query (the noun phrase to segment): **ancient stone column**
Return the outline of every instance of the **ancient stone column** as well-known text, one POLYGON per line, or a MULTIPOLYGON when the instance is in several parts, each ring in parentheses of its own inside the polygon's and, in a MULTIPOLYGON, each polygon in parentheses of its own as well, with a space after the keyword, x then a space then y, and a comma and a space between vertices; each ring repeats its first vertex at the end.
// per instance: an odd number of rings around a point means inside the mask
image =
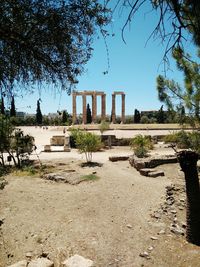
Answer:
POLYGON ((101 96, 101 120, 105 120, 106 114, 106 96, 107 95, 103 94, 101 96))
POLYGON ((85 124, 87 123, 87 119, 86 104, 86 96, 83 92, 82 99, 82 109, 83 107, 82 116, 82 123, 85 124))
POLYGON ((94 124, 96 120, 97 108, 96 93, 94 92, 92 96, 92 121, 94 124))
POLYGON ((72 102, 72 108, 73 106, 72 111, 72 121, 74 125, 76 122, 76 95, 77 94, 73 93, 72 102))
POLYGON ((121 123, 125 123, 125 94, 122 94, 122 112, 121 117, 122 115, 121 119, 121 123))
POLYGON ((116 119, 115 106, 115 96, 117 95, 113 94, 112 95, 112 123, 115 123, 116 119))

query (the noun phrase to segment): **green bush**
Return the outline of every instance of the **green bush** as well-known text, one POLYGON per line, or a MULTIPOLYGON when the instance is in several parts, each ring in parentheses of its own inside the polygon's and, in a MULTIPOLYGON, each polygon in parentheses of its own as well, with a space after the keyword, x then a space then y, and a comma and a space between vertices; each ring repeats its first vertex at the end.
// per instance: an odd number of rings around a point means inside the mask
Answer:
POLYGON ((106 121, 103 120, 99 126, 99 131, 100 129, 101 134, 103 134, 103 132, 109 130, 110 127, 110 123, 106 121))
POLYGON ((187 149, 191 149, 196 152, 199 153, 200 153, 200 132, 195 131, 191 132, 187 132, 183 130, 182 131, 174 133, 171 134, 166 136, 164 139, 165 143, 171 143, 176 145, 178 147, 176 148, 187 149))
POLYGON ((92 133, 84 131, 82 131, 78 129, 79 130, 74 130, 72 131, 73 137, 75 141, 76 147, 79 149, 80 153, 84 153, 86 157, 86 161, 89 162, 93 161, 92 160, 92 153, 98 151, 102 146, 101 140, 100 136, 98 136, 92 133))
POLYGON ((132 139, 130 143, 131 147, 133 150, 136 156, 141 158, 147 156, 148 151, 151 149, 153 149, 153 144, 150 136, 146 136, 138 135, 132 139))

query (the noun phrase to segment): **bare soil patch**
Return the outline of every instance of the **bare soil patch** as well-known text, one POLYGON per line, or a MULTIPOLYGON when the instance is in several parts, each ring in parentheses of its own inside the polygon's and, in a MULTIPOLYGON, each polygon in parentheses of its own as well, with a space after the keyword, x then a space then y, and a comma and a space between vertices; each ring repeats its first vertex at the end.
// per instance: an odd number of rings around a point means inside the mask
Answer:
MULTIPOLYGON (((78 173, 82 176, 94 173, 100 178, 96 180, 87 180, 74 185, 67 183, 45 180, 38 175, 30 176, 21 176, 12 174, 5 177, 8 182, 4 189, 0 191, 0 218, 1 222, 0 231, 0 267, 4 267, 26 258, 26 254, 30 252, 33 258, 41 255, 45 255, 54 262, 55 267, 59 267, 61 262, 68 257, 77 254, 94 261, 96 267, 138 267, 142 266, 151 267, 167 267, 171 266, 182 267, 200 267, 199 257, 200 253, 200 248, 186 242, 184 234, 174 233, 172 224, 180 225, 181 229, 184 229, 185 217, 185 203, 184 180, 178 164, 162 165, 154 169, 164 171, 165 176, 153 178, 143 176, 130 165, 128 161, 110 162, 108 157, 118 155, 125 156, 132 153, 129 149, 121 147, 95 154, 94 161, 101 163, 93 166, 80 166, 84 161, 82 156, 75 151, 66 154, 60 153, 44 153, 40 154, 42 161, 47 167, 48 172, 78 173), (171 194, 167 191, 166 187, 171 189, 171 194)), ((165 152, 158 146, 154 154, 165 152)))

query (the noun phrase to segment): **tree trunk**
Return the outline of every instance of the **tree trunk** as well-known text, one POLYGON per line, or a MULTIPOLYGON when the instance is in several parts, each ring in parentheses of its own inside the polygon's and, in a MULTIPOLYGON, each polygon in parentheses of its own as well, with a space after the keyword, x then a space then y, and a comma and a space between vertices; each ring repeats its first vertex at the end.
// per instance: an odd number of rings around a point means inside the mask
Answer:
POLYGON ((186 229, 186 237, 187 241, 196 245, 200 246, 200 191, 198 175, 197 167, 198 155, 197 153, 190 151, 182 151, 178 153, 178 159, 183 172, 184 172, 185 177, 186 189, 187 205, 186 212, 186 220, 187 224, 186 229))

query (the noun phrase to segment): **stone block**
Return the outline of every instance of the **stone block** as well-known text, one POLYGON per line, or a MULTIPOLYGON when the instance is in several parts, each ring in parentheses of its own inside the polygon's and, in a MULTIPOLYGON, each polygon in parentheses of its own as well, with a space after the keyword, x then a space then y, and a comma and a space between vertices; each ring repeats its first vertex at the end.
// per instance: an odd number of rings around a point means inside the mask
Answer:
POLYGON ((164 176, 164 172, 162 171, 153 171, 148 173, 148 177, 152 177, 155 178, 159 176, 164 176))
POLYGON ((45 145, 44 148, 44 152, 51 152, 51 145, 45 145))
POLYGON ((62 267, 90 267, 94 266, 93 263, 93 261, 89 259, 87 259, 83 257, 78 255, 75 255, 69 258, 65 261, 62 263, 62 267))
POLYGON ((64 136, 53 136, 50 140, 50 144, 53 146, 63 146, 64 145, 66 140, 65 141, 66 137, 64 136))
POLYGON ((35 260, 32 260, 28 265, 28 267, 54 267, 54 263, 48 259, 46 258, 39 258, 35 260))
POLYGON ((27 267, 27 261, 25 260, 21 261, 20 261, 12 265, 8 266, 9 267, 27 267))
POLYGON ((125 161, 129 159, 129 156, 113 156, 109 157, 109 160, 113 162, 120 161, 125 161))
POLYGON ((64 145, 64 152, 70 152, 71 150, 68 145, 64 145))

